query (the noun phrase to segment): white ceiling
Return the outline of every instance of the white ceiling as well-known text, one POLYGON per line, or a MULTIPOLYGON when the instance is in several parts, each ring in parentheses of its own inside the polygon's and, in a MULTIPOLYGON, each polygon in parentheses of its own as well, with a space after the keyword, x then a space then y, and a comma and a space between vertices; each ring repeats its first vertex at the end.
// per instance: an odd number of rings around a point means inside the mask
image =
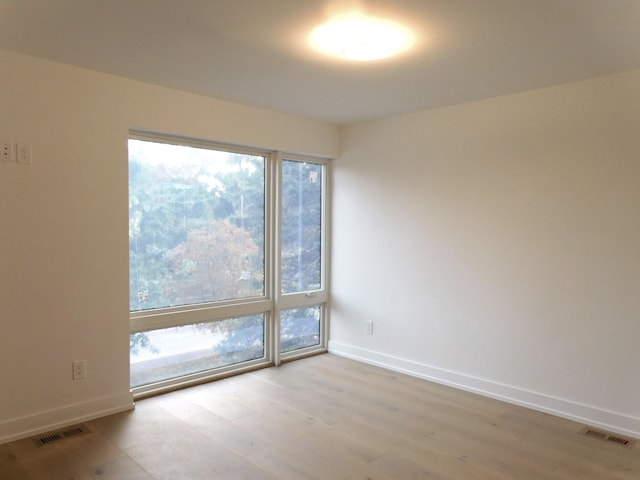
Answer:
POLYGON ((640 0, 0 0, 0 48, 6 49, 173 88, 338 123, 344 123, 443 106, 579 80, 640 67, 640 0), (409 53, 375 63, 353 63, 321 56, 307 46, 306 35, 331 16, 355 9, 401 22, 418 34, 419 41, 409 53))

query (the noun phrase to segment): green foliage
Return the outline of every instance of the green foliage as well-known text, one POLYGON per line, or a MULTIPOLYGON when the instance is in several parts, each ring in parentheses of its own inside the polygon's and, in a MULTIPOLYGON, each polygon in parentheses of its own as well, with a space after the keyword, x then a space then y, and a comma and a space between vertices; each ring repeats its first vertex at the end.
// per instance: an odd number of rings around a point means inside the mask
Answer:
POLYGON ((281 351, 286 352, 310 346, 318 345, 320 342, 320 320, 321 310, 319 306, 301 308, 281 311, 281 351))
POLYGON ((184 151, 184 147, 162 145, 163 149, 170 153, 179 148, 175 154, 180 158, 158 159, 151 156, 157 143, 137 142, 131 148, 129 189, 130 211, 130 310, 135 311, 263 294, 264 285, 264 159, 260 157, 232 154, 223 160, 218 157, 211 159, 196 149, 184 151))
POLYGON ((147 334, 143 332, 139 332, 130 335, 130 352, 135 355, 139 352, 140 348, 149 349, 153 353, 158 353, 158 351, 150 342, 149 338, 147 334))
POLYGON ((252 259, 257 253, 257 248, 247 231, 237 227, 228 221, 219 221, 213 220, 205 227, 190 231, 186 240, 166 254, 171 282, 166 283, 165 297, 171 299, 171 304, 184 305, 262 295, 263 289, 260 273, 253 271, 252 259))
MULTIPOLYGON (((129 180, 130 256, 130 310, 135 311, 264 295, 265 283, 265 159, 260 157, 132 140, 130 144, 129 180)), ((282 171, 282 287, 284 292, 297 292, 320 288, 321 257, 322 167, 316 164, 284 160, 282 171)), ((263 341, 263 317, 259 316, 211 323, 205 327, 225 336, 217 347, 228 358, 234 357, 234 351, 263 350, 263 341)), ((317 341, 318 321, 313 309, 298 311, 296 318, 283 318, 283 330, 292 349, 304 342, 317 341)), ((130 349, 134 355, 141 349, 154 349, 146 334, 138 333, 131 336, 130 349)))
POLYGON ((222 340, 216 345, 215 349, 216 355, 223 357, 230 361, 229 364, 256 358, 255 353, 259 351, 261 357, 264 353, 264 315, 254 315, 252 316, 234 318, 208 323, 196 325, 202 330, 217 334, 224 334, 222 340), (248 357, 248 352, 254 352, 248 357))
POLYGON ((282 270, 282 292, 288 293, 312 290, 320 288, 321 256, 321 223, 322 167, 317 164, 292 161, 284 161, 282 171, 282 270))

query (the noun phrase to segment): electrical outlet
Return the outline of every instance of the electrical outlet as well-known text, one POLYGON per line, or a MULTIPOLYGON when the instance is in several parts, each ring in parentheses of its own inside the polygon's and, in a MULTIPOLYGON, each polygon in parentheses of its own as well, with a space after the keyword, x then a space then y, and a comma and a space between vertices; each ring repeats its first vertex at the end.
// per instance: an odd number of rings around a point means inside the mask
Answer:
POLYGON ((72 362, 73 381, 74 380, 80 380, 85 378, 86 376, 86 361, 84 360, 78 360, 80 361, 76 361, 72 362))
POLYGON ((0 161, 5 162, 15 162, 14 155, 14 145, 11 143, 0 143, 0 161))
POLYGON ((17 162, 23 164, 32 164, 32 149, 30 144, 22 143, 18 143, 16 150, 17 158, 17 162))
POLYGON ((367 321, 366 324, 366 333, 372 335, 373 333, 373 321, 367 321))

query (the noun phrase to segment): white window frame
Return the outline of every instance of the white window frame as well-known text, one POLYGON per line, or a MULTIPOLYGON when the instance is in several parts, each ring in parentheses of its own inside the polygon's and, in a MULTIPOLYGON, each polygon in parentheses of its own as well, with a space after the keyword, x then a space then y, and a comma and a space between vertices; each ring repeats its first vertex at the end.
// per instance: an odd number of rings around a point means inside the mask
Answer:
POLYGON ((274 224, 276 228, 276 242, 275 255, 276 269, 274 317, 279 321, 274 322, 277 348, 275 354, 275 365, 321 351, 326 351, 328 343, 328 310, 327 306, 329 299, 328 278, 328 261, 329 249, 328 245, 329 233, 328 201, 329 169, 330 161, 307 156, 277 152, 275 161, 277 182, 276 201, 276 216, 274 224), (312 163, 322 165, 323 169, 321 189, 322 194, 321 267, 321 284, 320 289, 305 292, 287 293, 282 293, 281 256, 282 250, 281 246, 282 226, 281 218, 282 212, 282 194, 281 190, 282 166, 284 160, 312 163), (284 353, 280 352, 280 312, 283 310, 299 308, 308 306, 320 306, 320 334, 319 345, 304 348, 284 353))
POLYGON ((263 314, 265 319, 264 342, 265 349, 263 358, 132 388, 133 398, 141 398, 243 372, 274 365, 327 351, 329 322, 328 317, 329 287, 328 283, 329 247, 329 159, 257 149, 172 135, 154 133, 138 130, 130 130, 128 138, 139 140, 220 150, 236 153, 263 156, 265 160, 265 246, 264 259, 265 279, 264 296, 234 300, 130 312, 130 334, 154 330, 254 315, 263 314), (281 294, 281 227, 280 223, 282 202, 281 187, 282 160, 289 160, 319 164, 323 166, 322 183, 322 217, 321 260, 321 288, 313 291, 288 294, 281 294), (284 353, 280 353, 280 311, 287 309, 301 308, 307 306, 320 306, 320 344, 284 353))

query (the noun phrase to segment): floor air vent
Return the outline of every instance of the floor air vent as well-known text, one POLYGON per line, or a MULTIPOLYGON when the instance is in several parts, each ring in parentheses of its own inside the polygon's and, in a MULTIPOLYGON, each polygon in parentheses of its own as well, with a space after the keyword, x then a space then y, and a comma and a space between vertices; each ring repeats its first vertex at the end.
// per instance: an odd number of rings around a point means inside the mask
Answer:
POLYGON ((34 443, 38 446, 44 446, 63 439, 77 436, 89 433, 92 431, 85 425, 75 425, 64 429, 52 432, 49 432, 41 436, 37 437, 33 439, 34 443))
POLYGON ((612 433, 604 431, 597 430, 590 427, 586 427, 580 431, 581 433, 587 436, 612 443, 629 448, 631 448, 636 444, 636 440, 628 438, 612 433))

